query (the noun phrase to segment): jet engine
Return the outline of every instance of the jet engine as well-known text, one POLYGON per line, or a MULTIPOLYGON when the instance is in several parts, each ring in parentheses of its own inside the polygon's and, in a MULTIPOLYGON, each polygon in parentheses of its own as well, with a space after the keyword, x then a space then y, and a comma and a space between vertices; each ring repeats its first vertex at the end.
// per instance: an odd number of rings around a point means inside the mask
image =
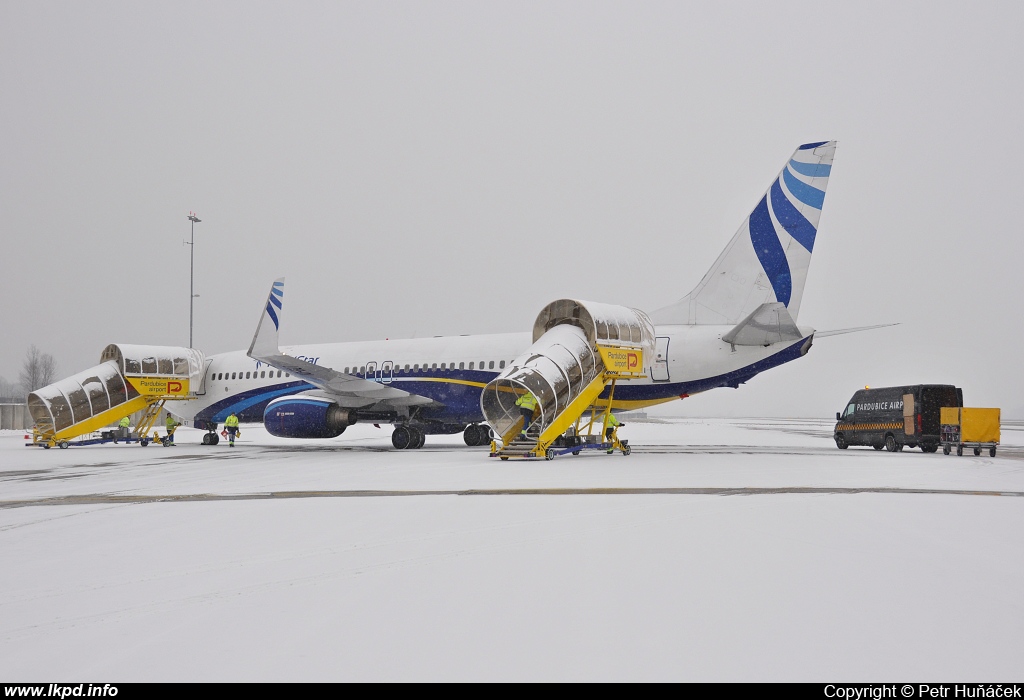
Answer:
POLYGON ((349 409, 343 408, 329 398, 310 396, 288 396, 275 399, 268 404, 264 413, 264 424, 268 432, 276 437, 301 438, 332 438, 341 435, 348 426, 356 422, 355 413, 349 409))

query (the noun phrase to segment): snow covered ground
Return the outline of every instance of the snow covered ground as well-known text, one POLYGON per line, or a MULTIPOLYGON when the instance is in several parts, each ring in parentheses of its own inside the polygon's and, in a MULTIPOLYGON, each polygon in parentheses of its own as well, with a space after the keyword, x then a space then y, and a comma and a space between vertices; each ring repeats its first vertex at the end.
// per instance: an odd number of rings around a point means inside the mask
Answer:
POLYGON ((501 462, 453 437, 430 437, 422 451, 391 450, 389 430, 360 424, 331 441, 287 441, 245 425, 239 446, 202 447, 196 431, 180 430, 176 448, 111 445, 63 450, 25 449, 21 433, 0 432, 0 679, 9 681, 258 680, 594 680, 1019 681, 1024 642, 1024 427, 1006 424, 997 458, 834 448, 830 421, 766 419, 667 419, 625 426, 634 454, 564 456, 551 462, 501 462))

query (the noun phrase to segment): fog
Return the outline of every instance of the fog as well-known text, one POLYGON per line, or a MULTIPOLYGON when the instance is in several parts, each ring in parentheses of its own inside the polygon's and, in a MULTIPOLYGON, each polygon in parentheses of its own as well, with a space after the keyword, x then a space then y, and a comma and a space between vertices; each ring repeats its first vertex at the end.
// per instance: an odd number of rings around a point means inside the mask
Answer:
POLYGON ((271 280, 288 276, 282 340, 286 344, 527 330, 545 303, 563 296, 655 309, 681 298, 697 283, 799 143, 838 138, 839 144, 798 321, 822 330, 898 322, 893 328, 819 339, 807 357, 757 377, 738 390, 720 389, 671 406, 690 415, 829 416, 860 386, 948 381, 964 388, 965 402, 1024 417, 1019 356, 1020 223, 1024 218, 1020 79, 1022 7, 1019 3, 551 3, 46 3, 7 0, 0 7, 0 230, 5 303, 0 308, 0 375, 13 381, 31 343, 56 357, 60 377, 88 368, 110 342, 187 345, 189 336, 189 211, 196 211, 194 345, 208 354, 248 347, 271 280))

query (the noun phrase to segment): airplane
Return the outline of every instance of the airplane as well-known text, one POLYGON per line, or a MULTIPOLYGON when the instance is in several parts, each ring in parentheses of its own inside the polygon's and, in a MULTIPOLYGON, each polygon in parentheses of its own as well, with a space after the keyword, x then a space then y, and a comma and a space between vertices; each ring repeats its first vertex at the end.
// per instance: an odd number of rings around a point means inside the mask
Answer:
MULTIPOLYGON (((426 435, 463 433, 467 446, 487 445, 492 438, 481 407, 481 394, 487 384, 507 371, 532 343, 530 332, 322 344, 278 347, 284 296, 284 278, 274 280, 249 349, 210 357, 195 399, 173 407, 174 415, 185 424, 207 430, 203 444, 217 444, 217 428, 234 412, 242 423, 263 423, 271 435, 295 438, 334 438, 355 422, 393 425, 392 442, 396 449, 422 448, 426 435)), ((654 353, 644 353, 643 378, 619 382, 613 397, 612 411, 639 409, 675 400, 720 387, 738 387, 759 373, 806 355, 816 337, 815 329, 796 324, 836 147, 835 140, 799 145, 704 277, 688 295, 647 315, 632 309, 653 326, 654 353)), ((595 403, 607 405, 607 387, 595 403)))

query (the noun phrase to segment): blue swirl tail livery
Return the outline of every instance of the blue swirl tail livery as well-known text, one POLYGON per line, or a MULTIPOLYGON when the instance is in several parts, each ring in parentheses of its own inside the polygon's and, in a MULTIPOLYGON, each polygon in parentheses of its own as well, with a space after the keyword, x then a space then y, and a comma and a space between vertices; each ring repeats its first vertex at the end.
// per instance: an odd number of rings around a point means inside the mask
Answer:
POLYGON ((803 144, 797 148, 716 261, 697 286, 685 298, 650 315, 655 324, 711 325, 738 324, 766 304, 781 305, 792 322, 796 322, 836 149, 836 140, 803 144))

